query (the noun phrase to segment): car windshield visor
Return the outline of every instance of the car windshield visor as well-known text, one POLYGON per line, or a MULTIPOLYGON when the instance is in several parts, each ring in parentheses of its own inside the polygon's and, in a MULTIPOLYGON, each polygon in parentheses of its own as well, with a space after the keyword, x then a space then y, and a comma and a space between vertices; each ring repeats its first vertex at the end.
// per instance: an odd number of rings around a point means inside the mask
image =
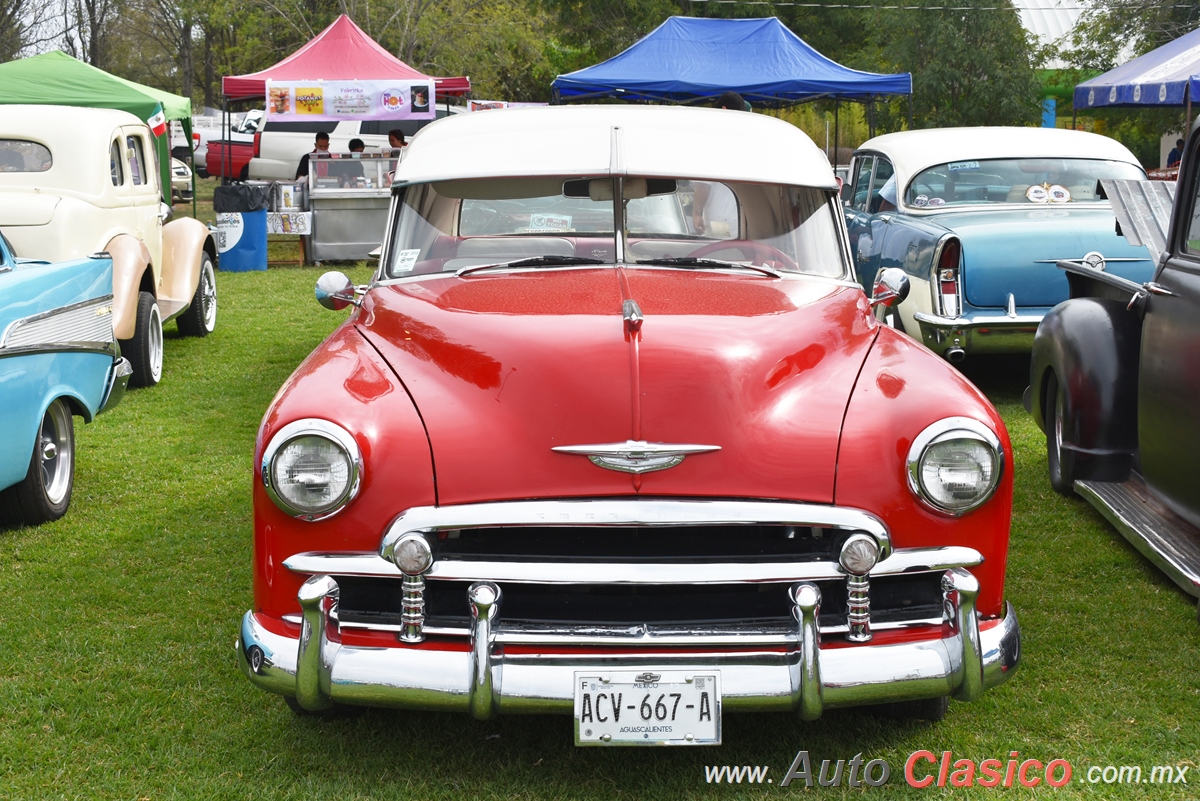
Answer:
POLYGON ((968 205, 1007 203, 1024 204, 1057 204, 1101 201, 1097 185, 1099 179, 1144 179, 1145 175, 1137 166, 1122 162, 1097 159, 1065 158, 1011 158, 1001 159, 956 161, 940 164, 918 173, 908 185, 904 198, 905 206, 918 209, 968 205))
POLYGON ((791 272, 842 278, 849 274, 839 226, 839 210, 831 191, 809 187, 638 176, 554 176, 542 177, 453 180, 409 185, 397 189, 392 206, 392 238, 384 254, 383 275, 388 278, 445 273, 464 276, 483 271, 571 268, 619 263, 657 270, 690 266, 755 266, 760 274, 791 272), (616 215, 623 217, 621 226, 613 226, 616 215))

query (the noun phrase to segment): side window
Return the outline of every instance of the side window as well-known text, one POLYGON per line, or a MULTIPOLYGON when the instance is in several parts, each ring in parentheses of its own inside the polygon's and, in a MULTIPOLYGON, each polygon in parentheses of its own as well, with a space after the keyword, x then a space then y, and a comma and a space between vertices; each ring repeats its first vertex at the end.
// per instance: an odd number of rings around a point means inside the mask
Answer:
POLYGON ((872 213, 896 209, 897 192, 894 181, 889 185, 889 181, 894 175, 894 168, 887 159, 881 157, 876 159, 874 178, 872 186, 870 210, 872 213))
POLYGON ((124 181, 124 174, 122 150, 120 140, 113 141, 110 147, 110 171, 112 184, 115 186, 121 186, 124 181))
POLYGON ((145 160, 141 138, 131 135, 126 137, 127 154, 131 178, 134 185, 143 185, 147 183, 145 167, 145 160))
POLYGON ((856 163, 856 174, 854 182, 852 207, 862 211, 866 211, 870 188, 871 175, 875 159, 871 156, 859 157, 856 163))
MULTIPOLYGON (((1195 256, 1200 256, 1200 181, 1196 181, 1193 186, 1195 193, 1191 201, 1190 220, 1184 244, 1185 253, 1195 256)), ((1180 180, 1185 177, 1181 173, 1180 180)))

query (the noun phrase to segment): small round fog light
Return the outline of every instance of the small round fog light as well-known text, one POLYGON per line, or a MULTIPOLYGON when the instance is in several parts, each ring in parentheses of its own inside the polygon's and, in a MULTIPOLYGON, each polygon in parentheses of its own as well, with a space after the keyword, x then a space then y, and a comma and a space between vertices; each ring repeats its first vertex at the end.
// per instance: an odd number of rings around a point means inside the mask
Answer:
POLYGON ((839 558, 840 565, 849 573, 855 575, 866 575, 877 563, 879 556, 879 545, 873 537, 862 533, 851 535, 845 542, 842 547, 839 558))
POLYGON ((393 560, 402 573, 411 576, 417 576, 428 570, 433 561, 432 551, 426 539, 421 534, 407 534, 398 541, 393 550, 393 560))

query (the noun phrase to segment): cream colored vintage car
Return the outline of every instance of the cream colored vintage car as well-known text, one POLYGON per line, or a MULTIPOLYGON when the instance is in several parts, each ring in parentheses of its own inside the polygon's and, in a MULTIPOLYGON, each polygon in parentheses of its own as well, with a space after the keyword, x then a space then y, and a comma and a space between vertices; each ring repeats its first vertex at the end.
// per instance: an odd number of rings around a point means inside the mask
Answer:
POLYGON ((131 386, 152 386, 161 379, 163 360, 163 322, 176 318, 181 334, 205 337, 215 326, 217 304, 215 274, 217 249, 208 228, 196 219, 173 219, 162 188, 150 129, 134 115, 117 110, 12 104, 0 118, 0 228, 22 255, 59 262, 102 251, 111 254, 114 268, 114 332, 133 368, 131 386))

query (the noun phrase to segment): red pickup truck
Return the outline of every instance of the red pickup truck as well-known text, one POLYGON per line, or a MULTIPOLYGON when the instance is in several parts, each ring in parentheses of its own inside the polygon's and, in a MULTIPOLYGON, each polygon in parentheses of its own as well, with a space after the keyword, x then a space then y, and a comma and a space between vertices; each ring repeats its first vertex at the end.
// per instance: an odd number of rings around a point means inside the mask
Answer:
POLYGON ((197 168, 202 169, 210 176, 237 179, 246 179, 249 162, 254 154, 254 145, 252 141, 210 140, 203 156, 197 151, 197 168))

